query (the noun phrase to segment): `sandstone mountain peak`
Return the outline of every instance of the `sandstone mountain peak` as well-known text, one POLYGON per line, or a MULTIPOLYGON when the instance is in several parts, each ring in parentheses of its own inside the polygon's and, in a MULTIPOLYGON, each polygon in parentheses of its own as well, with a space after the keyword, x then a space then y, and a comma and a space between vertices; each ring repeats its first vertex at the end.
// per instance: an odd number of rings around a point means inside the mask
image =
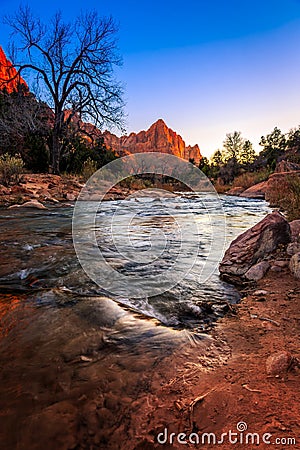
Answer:
POLYGON ((181 136, 167 126, 163 119, 159 119, 150 126, 148 130, 136 133, 132 132, 127 136, 118 137, 108 131, 105 131, 102 136, 107 147, 109 147, 121 155, 136 153, 157 152, 172 154, 186 160, 193 160, 198 165, 202 157, 198 145, 192 146, 187 146, 181 136))
POLYGON ((161 119, 159 119, 155 122, 152 124, 150 128, 153 127, 158 126, 162 126, 167 127, 167 126, 164 120, 160 118, 161 119))
POLYGON ((0 47, 0 90, 6 89, 8 93, 18 90, 18 86, 21 84, 28 89, 27 83, 25 81, 21 76, 17 75, 17 70, 13 67, 12 63, 8 60, 1 46, 0 47))

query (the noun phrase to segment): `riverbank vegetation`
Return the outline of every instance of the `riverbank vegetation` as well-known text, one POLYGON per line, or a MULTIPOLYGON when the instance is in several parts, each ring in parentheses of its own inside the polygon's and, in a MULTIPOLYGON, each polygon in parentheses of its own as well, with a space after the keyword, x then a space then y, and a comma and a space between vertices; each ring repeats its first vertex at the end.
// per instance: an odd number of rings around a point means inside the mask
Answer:
MULTIPOLYGON (((69 176, 78 176, 83 183, 99 168, 123 155, 123 150, 116 151, 106 146, 100 129, 105 125, 112 124, 122 129, 123 119, 122 89, 113 76, 113 68, 120 63, 115 44, 116 27, 110 19, 101 19, 94 13, 84 15, 69 29, 58 14, 54 17, 50 28, 45 27, 32 13, 29 7, 21 7, 14 16, 6 19, 23 46, 22 55, 16 51, 16 73, 13 80, 29 70, 37 86, 37 96, 30 91, 24 79, 17 89, 8 90, 8 80, 0 80, 0 183, 6 187, 19 181, 22 172, 62 174, 69 176)), ((267 180, 275 172, 287 172, 288 176, 272 181, 272 188, 267 196, 270 203, 286 211, 290 218, 300 218, 300 125, 284 134, 278 127, 260 138, 261 150, 257 155, 250 140, 243 137, 239 130, 227 134, 222 147, 215 152, 210 160, 203 156, 198 167, 210 178, 218 192, 225 193, 232 188, 242 191, 267 180)), ((170 190, 182 188, 172 180, 160 179, 152 180, 151 176, 133 177, 122 184, 127 188, 136 189, 155 186, 170 190)))
POLYGON ((290 220, 300 218, 300 125, 285 134, 276 126, 272 132, 261 137, 260 144, 263 150, 256 154, 250 141, 243 138, 240 132, 236 131, 227 135, 223 143, 223 149, 215 152, 210 161, 204 157, 200 164, 200 168, 211 180, 219 193, 224 193, 233 188, 244 190, 272 178, 268 192, 268 200, 272 206, 278 207, 287 213, 290 220), (275 172, 283 175, 276 177, 272 176, 275 172))

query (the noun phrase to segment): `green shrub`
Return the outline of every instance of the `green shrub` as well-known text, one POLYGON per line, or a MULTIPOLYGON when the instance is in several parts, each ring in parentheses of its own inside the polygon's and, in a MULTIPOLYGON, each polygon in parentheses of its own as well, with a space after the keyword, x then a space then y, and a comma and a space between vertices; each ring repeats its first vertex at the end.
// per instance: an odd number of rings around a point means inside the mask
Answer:
POLYGON ((242 187, 245 189, 247 189, 252 186, 263 181, 267 180, 270 174, 270 170, 266 169, 261 170, 258 172, 246 172, 236 177, 233 182, 233 187, 242 187))
POLYGON ((6 186, 13 183, 18 183, 24 170, 24 163, 20 155, 12 156, 7 153, 0 156, 0 179, 2 184, 6 186))
POLYGON ((296 175, 289 175, 289 176, 271 179, 271 185, 268 191, 268 199, 271 205, 279 207, 286 213, 288 220, 300 219, 300 177, 296 175))
POLYGON ((82 173, 81 173, 84 180, 85 181, 87 181, 97 170, 97 163, 89 157, 83 164, 82 171, 82 173))

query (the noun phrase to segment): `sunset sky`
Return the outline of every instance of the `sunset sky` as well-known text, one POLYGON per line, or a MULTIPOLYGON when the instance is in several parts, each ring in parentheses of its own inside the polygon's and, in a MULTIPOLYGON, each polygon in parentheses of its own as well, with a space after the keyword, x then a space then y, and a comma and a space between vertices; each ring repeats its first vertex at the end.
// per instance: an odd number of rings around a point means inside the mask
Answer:
MULTIPOLYGON (((179 133, 188 144, 199 144, 203 155, 208 156, 221 147, 226 134, 236 130, 252 141, 256 150, 260 149, 258 144, 261 135, 269 133, 276 125, 284 132, 300 124, 300 0, 223 0, 211 1, 191 0, 179 1, 175 0, 127 1, 72 0, 44 2, 31 0, 29 4, 33 10, 45 20, 58 9, 62 9, 63 17, 73 19, 83 8, 95 8, 100 14, 107 15, 111 14, 119 24, 119 46, 124 64, 118 72, 118 78, 125 84, 125 94, 128 132, 146 129, 159 118, 163 118, 169 127, 179 133)), ((0 0, 2 14, 15 12, 20 2, 15 0, 0 0)), ((0 26, 0 43, 6 51, 9 31, 8 27, 0 26)))

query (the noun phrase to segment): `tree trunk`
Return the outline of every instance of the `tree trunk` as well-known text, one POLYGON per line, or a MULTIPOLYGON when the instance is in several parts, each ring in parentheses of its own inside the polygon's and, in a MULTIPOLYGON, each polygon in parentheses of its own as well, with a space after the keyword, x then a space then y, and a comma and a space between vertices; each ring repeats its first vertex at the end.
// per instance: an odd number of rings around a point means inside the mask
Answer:
POLYGON ((55 174, 59 175, 60 173, 60 165, 61 147, 60 143, 61 137, 61 130, 60 121, 56 122, 53 129, 52 146, 52 162, 51 160, 52 168, 52 173, 55 174))

